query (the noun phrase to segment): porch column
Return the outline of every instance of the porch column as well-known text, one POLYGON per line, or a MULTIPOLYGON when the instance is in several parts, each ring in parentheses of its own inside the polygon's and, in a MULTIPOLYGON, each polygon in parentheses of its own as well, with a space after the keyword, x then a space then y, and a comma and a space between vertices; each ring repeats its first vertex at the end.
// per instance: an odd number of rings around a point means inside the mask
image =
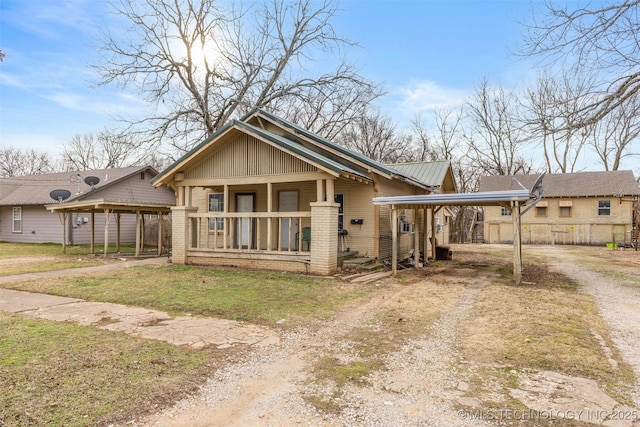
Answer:
MULTIPOLYGON (((266 250, 270 251, 272 248, 272 218, 270 215, 267 219, 267 245, 266 250)), ((268 181, 267 186, 267 213, 272 213, 273 198, 272 183, 268 181)))
POLYGON ((162 212, 158 210, 157 214, 158 220, 158 226, 157 247, 157 255, 160 256, 162 252, 163 234, 163 221, 162 212))
POLYGON ((116 252, 118 253, 120 252, 121 234, 121 214, 117 212, 116 217, 116 252))
POLYGON ((516 285, 520 285, 522 281, 522 277, 521 240, 521 229, 520 206, 519 201, 511 202, 511 211, 513 223, 513 231, 514 239, 513 243, 514 247, 513 272, 516 285))
POLYGON ((338 210, 339 206, 332 199, 327 201, 315 202, 310 203, 311 211, 311 242, 310 253, 311 259, 310 272, 314 274, 325 275, 333 274, 337 270, 338 242, 338 210))
POLYGON ((197 211, 197 207, 177 206, 171 207, 172 217, 172 262, 175 264, 186 264, 187 260, 187 252, 189 245, 189 241, 191 237, 189 234, 189 220, 188 215, 197 211))

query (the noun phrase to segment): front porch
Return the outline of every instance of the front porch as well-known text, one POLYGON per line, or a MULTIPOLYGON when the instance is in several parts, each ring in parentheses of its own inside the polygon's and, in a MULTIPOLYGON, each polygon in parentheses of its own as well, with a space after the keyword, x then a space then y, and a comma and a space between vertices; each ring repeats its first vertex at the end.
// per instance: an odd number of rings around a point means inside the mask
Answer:
POLYGON ((298 272, 325 275, 335 272, 339 262, 338 204, 334 202, 334 178, 326 178, 313 181, 252 183, 245 182, 240 185, 184 186, 178 187, 178 205, 172 209, 173 225, 173 263, 180 264, 221 265, 298 272))

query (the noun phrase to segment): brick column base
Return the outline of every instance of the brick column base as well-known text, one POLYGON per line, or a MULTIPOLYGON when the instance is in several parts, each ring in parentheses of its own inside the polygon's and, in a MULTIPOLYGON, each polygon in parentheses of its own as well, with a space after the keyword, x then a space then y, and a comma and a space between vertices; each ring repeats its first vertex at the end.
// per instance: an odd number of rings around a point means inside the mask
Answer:
POLYGON ((187 250, 189 246, 189 240, 191 237, 189 234, 189 221, 188 214, 198 211, 196 207, 176 206, 171 208, 172 216, 172 264, 186 264, 187 260, 187 250))
POLYGON ((326 275, 334 274, 337 269, 338 235, 338 211, 339 205, 331 201, 332 202, 314 202, 310 203, 311 211, 311 223, 310 270, 311 274, 326 275))

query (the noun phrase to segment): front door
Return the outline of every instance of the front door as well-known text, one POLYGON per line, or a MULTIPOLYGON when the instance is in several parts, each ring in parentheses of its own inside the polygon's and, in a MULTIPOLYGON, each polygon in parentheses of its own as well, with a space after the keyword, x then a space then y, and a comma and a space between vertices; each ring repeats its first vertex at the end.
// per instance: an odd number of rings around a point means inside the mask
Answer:
MULTIPOLYGON (((295 249, 297 247, 296 236, 298 228, 298 218, 286 218, 282 218, 280 233, 280 244, 281 250, 295 249)), ((298 191, 281 191, 279 194, 279 200, 278 204, 280 212, 291 212, 298 211, 298 191)))
MULTIPOLYGON (((246 249, 251 247, 251 243, 253 238, 252 222, 252 218, 238 218, 236 233, 237 247, 246 249)), ((255 194, 236 194, 236 212, 254 212, 254 202, 255 194)))

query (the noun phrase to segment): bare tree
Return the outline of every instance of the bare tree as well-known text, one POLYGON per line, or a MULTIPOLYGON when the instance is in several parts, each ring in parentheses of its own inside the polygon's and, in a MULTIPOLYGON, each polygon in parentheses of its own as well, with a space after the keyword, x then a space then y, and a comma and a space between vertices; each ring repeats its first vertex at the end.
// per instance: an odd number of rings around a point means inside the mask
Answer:
POLYGON ((172 149, 172 155, 179 155, 218 129, 230 119, 255 107, 266 107, 275 113, 295 115, 314 131, 326 132, 327 136, 336 136, 351 118, 363 116, 368 103, 380 95, 377 88, 357 74, 353 67, 341 61, 334 67, 327 63, 314 63, 315 55, 331 54, 334 59, 350 42, 336 34, 330 22, 337 10, 331 0, 313 1, 266 0, 242 9, 242 3, 227 2, 228 10, 215 0, 113 0, 114 9, 132 25, 125 34, 107 34, 103 42, 104 62, 99 66, 104 84, 114 83, 134 87, 150 104, 155 105, 155 114, 131 123, 131 130, 141 131, 149 142, 160 143, 172 149), (312 71, 312 68, 330 70, 326 72, 312 71))
POLYGON ((583 127, 594 123, 623 105, 631 102, 640 88, 640 45, 638 37, 640 33, 639 10, 640 0, 619 0, 605 3, 596 2, 583 5, 578 2, 571 2, 568 6, 556 7, 551 1, 547 1, 544 14, 536 19, 528 28, 522 53, 526 55, 533 55, 543 57, 550 63, 557 63, 574 73, 581 74, 587 70, 592 71, 600 78, 592 82, 590 102, 586 103, 570 117, 573 127, 583 127))
POLYGON ((522 155, 526 150, 529 137, 516 114, 518 110, 518 103, 515 95, 501 87, 491 88, 485 79, 466 103, 467 125, 465 132, 466 146, 470 160, 485 174, 512 175, 519 173, 529 173, 532 168, 531 161, 522 155))
POLYGON ((526 111, 525 121, 532 137, 542 142, 543 152, 546 170, 552 173, 574 173, 583 153, 590 133, 590 126, 577 127, 573 126, 573 118, 584 105, 587 95, 589 79, 579 75, 563 73, 558 76, 553 76, 548 73, 540 73, 537 78, 535 87, 526 89, 523 104, 526 111))
POLYGON ((67 143, 62 145, 62 160, 64 167, 68 170, 85 170, 115 168, 137 165, 148 165, 149 161, 158 162, 157 158, 148 156, 148 152, 142 149, 140 142, 135 140, 132 136, 107 130, 95 134, 76 135, 67 143))
POLYGON ((50 159, 50 155, 45 152, 40 152, 33 149, 29 149, 21 150, 10 146, 5 148, 0 148, 0 177, 12 177, 48 173, 53 172, 55 168, 50 159))
POLYGON ((420 116, 416 116, 412 121, 412 129, 416 138, 418 143, 416 155, 418 159, 423 161, 428 160, 434 161, 441 160, 454 160, 459 157, 460 152, 465 150, 455 150, 460 147, 463 112, 462 108, 455 110, 447 108, 441 108, 433 111, 434 124, 436 131, 435 135, 431 133, 425 120, 420 116))
MULTIPOLYGON (((434 124, 435 130, 430 130, 425 120, 418 116, 412 120, 412 126, 415 138, 418 142, 417 151, 417 159, 424 161, 450 160, 458 192, 472 192, 477 191, 479 172, 466 155, 466 142, 463 138, 463 109, 453 110, 446 108, 434 110, 434 124)), ((450 238, 452 242, 462 243, 470 240, 477 209, 469 206, 450 207, 453 217, 450 229, 450 238)))
POLYGON ((380 112, 373 112, 362 118, 356 120, 352 123, 341 133, 337 139, 338 142, 347 147, 382 163, 391 163, 404 162, 412 160, 411 140, 410 136, 399 133, 389 117, 381 115, 380 112))
POLYGON ((639 137, 640 135, 640 104, 638 101, 638 93, 635 97, 635 102, 622 105, 597 123, 590 134, 591 144, 605 170, 618 170, 623 159, 633 157, 640 157, 639 137))

